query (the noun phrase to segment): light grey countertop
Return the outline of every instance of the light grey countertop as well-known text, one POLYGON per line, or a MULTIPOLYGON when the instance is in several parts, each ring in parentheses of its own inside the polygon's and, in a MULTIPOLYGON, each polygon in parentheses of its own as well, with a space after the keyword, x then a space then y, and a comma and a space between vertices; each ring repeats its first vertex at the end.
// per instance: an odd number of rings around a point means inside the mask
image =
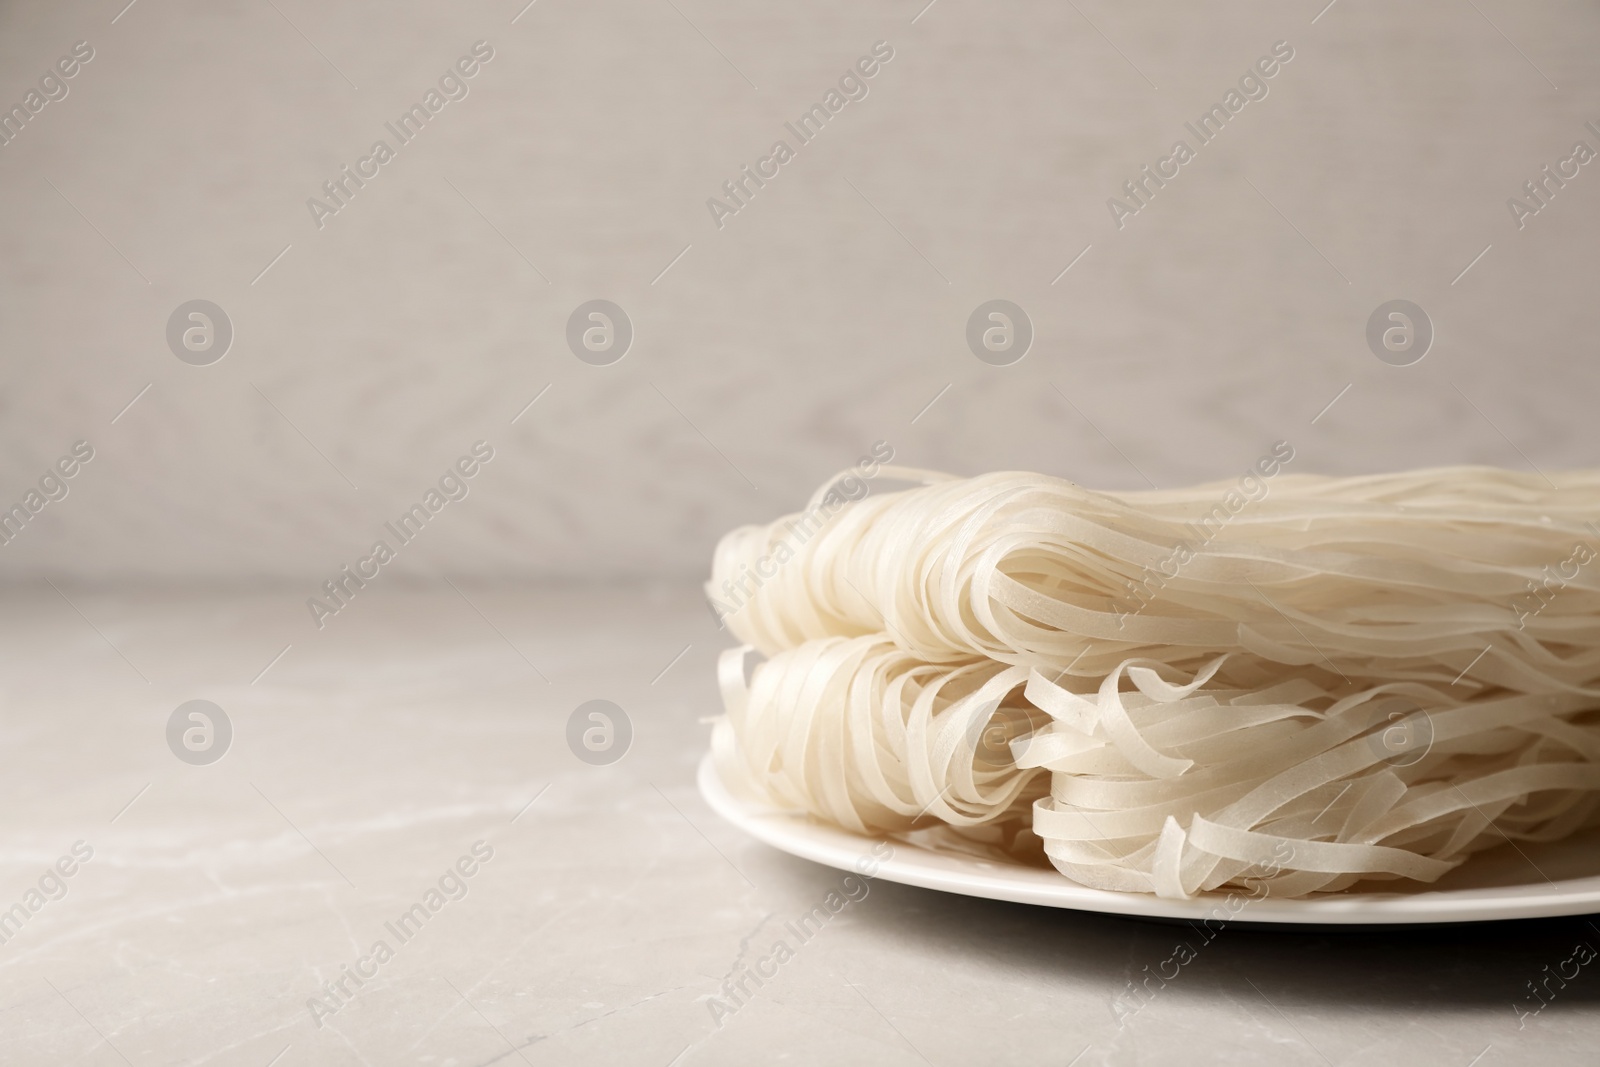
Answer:
POLYGON ((305 619, 304 590, 288 587, 222 594, 28 587, 7 594, 0 676, 5 678, 0 909, 25 900, 30 888, 65 886, 0 947, 0 1061, 10 1064, 562 1064, 1126 1064, 1141 1063, 1494 1065, 1593 1062, 1600 1031, 1600 976, 1586 967, 1536 1016, 1525 985, 1600 937, 1587 919, 1377 933, 1230 928, 1204 945, 1185 927, 962 898, 878 881, 842 909, 730 1015, 712 1010, 725 978, 770 953, 786 926, 841 886, 842 873, 781 854, 747 838, 707 810, 692 783, 716 706, 713 657, 727 642, 690 586, 535 587, 413 586, 373 585, 319 632, 305 619), (632 721, 632 747, 610 767, 580 763, 565 741, 568 716, 589 699, 613 700, 632 721), (216 702, 234 728, 225 756, 196 767, 176 759, 163 733, 175 707, 193 698, 216 702), (1195 956, 1132 1016, 1118 1020, 1117 996, 1189 941, 1195 956), (307 1002, 383 940, 392 952, 329 1013, 307 1002), (403 942, 389 927, 442 880, 449 894, 403 942), (58 883, 44 873, 81 840, 93 856, 58 883))

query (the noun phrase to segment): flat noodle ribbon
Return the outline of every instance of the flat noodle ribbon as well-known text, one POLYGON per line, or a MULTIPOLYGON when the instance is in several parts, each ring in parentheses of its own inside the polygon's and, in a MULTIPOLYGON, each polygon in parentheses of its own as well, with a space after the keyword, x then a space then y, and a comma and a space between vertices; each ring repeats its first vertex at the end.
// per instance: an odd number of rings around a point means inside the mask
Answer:
POLYGON ((817 524, 824 486, 801 515, 732 532, 719 544, 707 592, 733 634, 767 657, 745 681, 749 647, 725 654, 721 674, 726 710, 712 744, 722 778, 741 792, 863 832, 908 833, 931 824, 1023 854, 1038 847, 1062 873, 1090 887, 1181 896, 1242 884, 1286 897, 1338 890, 1364 880, 1433 881, 1475 852, 1509 839, 1552 840, 1594 824, 1600 798, 1600 602, 1600 471, 1541 478, 1476 467, 1351 478, 1278 475, 1259 499, 1243 500, 1235 487, 1111 494, 1035 474, 1001 473, 969 479, 885 467, 882 474, 926 484, 834 505, 817 524))

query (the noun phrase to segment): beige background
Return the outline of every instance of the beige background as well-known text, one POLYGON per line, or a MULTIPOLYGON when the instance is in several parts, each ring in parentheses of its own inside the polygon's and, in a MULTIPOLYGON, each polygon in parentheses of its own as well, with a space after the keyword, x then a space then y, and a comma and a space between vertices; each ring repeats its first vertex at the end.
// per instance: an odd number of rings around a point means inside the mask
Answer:
POLYGON ((397 566, 408 573, 495 576, 701 574, 722 530, 793 509, 814 485, 885 438, 904 461, 963 472, 1029 467, 1112 488, 1231 476, 1278 438, 1296 444, 1299 469, 1348 472, 1459 462, 1559 467, 1592 463, 1593 244, 1600 221, 1600 177, 1587 168, 1519 233, 1504 202, 1600 120, 1600 15, 1591 4, 1337 3, 1316 19, 1320 4, 987 5, 941 0, 918 17, 917 4, 720 5, 699 0, 579 3, 463 5, 174 4, 143 0, 116 19, 120 4, 9 5, 0 22, 0 99, 12 101, 78 39, 97 56, 0 156, 1 498, 10 503, 76 438, 93 441, 99 458, 21 539, 0 550, 0 575, 322 578, 355 557, 475 439, 491 440, 499 458, 397 566), (880 39, 896 57, 800 156, 719 232, 704 203, 880 39), (1118 231, 1105 203, 1281 38, 1296 56, 1148 208, 1118 231), (480 38, 496 58, 320 232, 304 204, 480 38), (1037 329, 1032 351, 1014 367, 987 367, 966 350, 964 324, 977 303, 999 296, 1022 305, 1037 329), (1394 296, 1420 302, 1438 330, 1429 356, 1406 369, 1380 364, 1363 342, 1368 313, 1394 296), (163 341, 168 314, 197 296, 222 305, 237 330, 230 354, 210 368, 180 364, 163 341), (638 336, 620 364, 588 367, 565 348, 566 316, 596 296, 625 307, 638 336))

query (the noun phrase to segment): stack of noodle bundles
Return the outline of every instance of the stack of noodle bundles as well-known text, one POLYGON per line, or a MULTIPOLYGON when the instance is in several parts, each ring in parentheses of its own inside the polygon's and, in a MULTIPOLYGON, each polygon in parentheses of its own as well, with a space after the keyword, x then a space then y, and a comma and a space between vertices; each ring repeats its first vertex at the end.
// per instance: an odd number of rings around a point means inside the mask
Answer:
POLYGON ((846 502, 826 484, 801 514, 731 532, 718 544, 707 594, 743 647, 724 654, 720 670, 726 712, 714 728, 713 751, 722 780, 741 794, 864 833, 904 835, 933 824, 1022 858, 1039 847, 1061 873, 1090 887, 1182 897, 1247 880, 1279 897, 1342 889, 1364 879, 1435 880, 1475 851, 1511 840, 1554 840, 1592 823, 1600 795, 1600 471, 1545 478, 1477 467, 1346 478, 1277 474, 1266 493, 1223 483, 1178 491, 1094 492, 1057 478, 1007 471, 968 479, 888 467, 884 476, 922 484, 846 502), (746 671, 751 647, 766 658, 746 671))

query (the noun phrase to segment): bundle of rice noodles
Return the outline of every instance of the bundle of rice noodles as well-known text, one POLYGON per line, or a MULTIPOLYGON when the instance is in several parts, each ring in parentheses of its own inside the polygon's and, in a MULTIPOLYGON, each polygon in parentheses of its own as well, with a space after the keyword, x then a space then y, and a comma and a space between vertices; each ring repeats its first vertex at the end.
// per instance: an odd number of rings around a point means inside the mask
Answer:
POLYGON ((879 476, 917 484, 848 500, 831 479, 799 514, 730 532, 717 547, 707 596, 743 647, 726 652, 719 673, 726 711, 714 728, 713 751, 722 780, 741 794, 864 833, 905 835, 933 826, 1023 858, 1039 849, 1061 873, 1086 886, 1180 898, 1249 880, 1279 897, 1337 890, 1365 880, 1434 881, 1476 851, 1509 841, 1557 839, 1593 823, 1600 796, 1600 565, 1600 471, 1545 476, 1463 467, 1341 479, 1262 468, 1260 476, 1177 491, 1099 492, 1039 474, 1006 472, 966 478, 886 466, 879 476))

